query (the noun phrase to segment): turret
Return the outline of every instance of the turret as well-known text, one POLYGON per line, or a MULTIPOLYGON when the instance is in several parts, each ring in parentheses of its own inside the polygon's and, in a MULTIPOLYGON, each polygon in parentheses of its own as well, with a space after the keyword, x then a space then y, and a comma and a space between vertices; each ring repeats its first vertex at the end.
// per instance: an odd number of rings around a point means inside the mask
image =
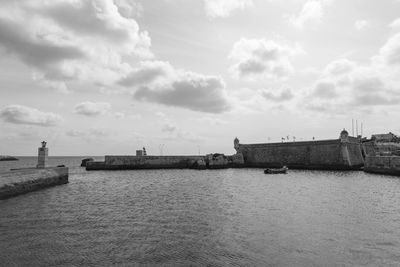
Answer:
POLYGON ((239 145, 239 139, 236 137, 234 140, 234 148, 238 153, 239 145))
POLYGON ((343 129, 340 134, 340 138, 342 142, 348 142, 349 140, 348 136, 349 136, 348 132, 344 129, 343 129))

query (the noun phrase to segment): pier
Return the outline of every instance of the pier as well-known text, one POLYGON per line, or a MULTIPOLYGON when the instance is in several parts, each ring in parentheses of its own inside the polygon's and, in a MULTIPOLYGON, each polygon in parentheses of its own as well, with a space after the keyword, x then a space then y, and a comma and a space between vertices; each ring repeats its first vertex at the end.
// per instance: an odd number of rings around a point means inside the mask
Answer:
POLYGON ((35 168, 27 169, 16 170, 5 172, 0 173, 0 199, 4 199, 49 187, 68 183, 68 167, 51 167, 49 168, 45 168, 39 169, 35 168))
POLYGON ((69 169, 66 167, 47 167, 48 149, 46 146, 46 142, 42 141, 42 146, 38 148, 38 163, 36 167, 12 170, 4 172, 0 172, 0 199, 5 199, 19 195, 49 187, 68 183, 69 169))

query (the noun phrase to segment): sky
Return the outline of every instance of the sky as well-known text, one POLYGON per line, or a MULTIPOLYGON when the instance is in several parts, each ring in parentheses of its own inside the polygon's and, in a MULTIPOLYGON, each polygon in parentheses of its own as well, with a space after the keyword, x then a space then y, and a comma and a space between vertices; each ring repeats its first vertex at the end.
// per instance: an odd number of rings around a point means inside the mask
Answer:
POLYGON ((0 0, 0 154, 26 156, 35 155, 42 139, 48 141, 49 155, 128 155, 145 146, 149 155, 192 155, 211 153, 234 154, 233 141, 237 136, 241 143, 281 142, 282 137, 300 141, 338 138, 341 130, 345 127, 352 134, 352 119, 363 125, 363 135, 392 132, 400 133, 400 17, 400 0, 367 1, 363 0, 116 0, 22 0, 14 1, 0 0))

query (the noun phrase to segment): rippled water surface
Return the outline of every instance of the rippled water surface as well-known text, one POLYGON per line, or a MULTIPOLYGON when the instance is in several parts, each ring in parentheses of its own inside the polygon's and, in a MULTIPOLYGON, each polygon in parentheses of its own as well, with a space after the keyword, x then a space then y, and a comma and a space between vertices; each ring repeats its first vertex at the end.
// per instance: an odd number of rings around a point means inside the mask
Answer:
MULTIPOLYGON (((229 266, 400 266, 400 178, 366 174, 362 172, 331 172, 290 170, 288 175, 264 175, 262 169, 192 170, 100 171, 87 172, 78 166, 81 158, 51 158, 52 163, 70 165, 70 184, 55 187, 0 201, 0 265, 32 266, 79 265, 108 266, 113 264, 118 265, 229 266)), ((0 162, 0 171, 10 167, 35 165, 35 158, 23 158, 18 162, 8 163, 0 162)))

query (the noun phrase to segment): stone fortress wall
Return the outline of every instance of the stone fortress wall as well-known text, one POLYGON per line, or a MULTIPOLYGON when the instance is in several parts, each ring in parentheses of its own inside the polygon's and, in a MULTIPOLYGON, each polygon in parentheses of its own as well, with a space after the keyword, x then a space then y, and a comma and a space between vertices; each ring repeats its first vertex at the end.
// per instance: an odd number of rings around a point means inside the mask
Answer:
POLYGON ((367 155, 365 159, 365 165, 364 170, 365 172, 376 173, 394 175, 400 175, 400 156, 391 155, 387 156, 386 156, 367 155))
POLYGON ((400 176, 400 137, 390 132, 387 134, 383 134, 373 135, 371 139, 363 143, 363 149, 366 156, 365 161, 364 171, 366 172, 383 174, 394 175, 400 176))
POLYGON ((348 132, 344 130, 338 139, 316 141, 296 142, 271 143, 259 144, 240 144, 238 139, 235 139, 234 143, 237 153, 242 153, 246 167, 280 167, 284 165, 290 168, 313 169, 332 169, 336 170, 349 169, 360 169, 364 164, 364 160, 362 154, 360 142, 358 138, 348 136, 348 132))

